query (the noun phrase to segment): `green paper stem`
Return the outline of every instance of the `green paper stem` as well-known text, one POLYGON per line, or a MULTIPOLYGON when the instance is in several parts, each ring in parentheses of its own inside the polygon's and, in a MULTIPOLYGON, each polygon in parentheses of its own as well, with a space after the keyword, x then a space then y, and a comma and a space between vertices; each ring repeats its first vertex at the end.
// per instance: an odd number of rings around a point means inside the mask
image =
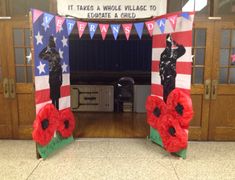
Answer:
POLYGON ((64 138, 58 133, 57 132, 55 137, 53 137, 53 138, 48 145, 44 146, 42 146, 38 144, 37 145, 37 149, 40 155, 43 159, 45 159, 51 154, 57 150, 65 146, 73 141, 74 141, 74 140, 73 136, 67 137, 69 138, 64 138))
MULTIPOLYGON (((157 144, 163 148, 164 148, 160 135, 157 130, 153 128, 150 126, 150 137, 151 141, 152 141, 157 144)), ((171 154, 184 158, 182 159, 186 159, 186 157, 187 149, 183 149, 177 152, 171 154)))

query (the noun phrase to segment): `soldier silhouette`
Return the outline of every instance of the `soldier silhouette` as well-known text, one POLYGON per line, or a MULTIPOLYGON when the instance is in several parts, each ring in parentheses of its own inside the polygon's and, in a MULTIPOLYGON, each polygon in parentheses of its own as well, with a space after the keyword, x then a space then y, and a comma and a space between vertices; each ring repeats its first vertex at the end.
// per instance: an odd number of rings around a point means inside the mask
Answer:
POLYGON ((60 61, 61 61, 60 55, 56 49, 55 41, 53 36, 50 36, 48 45, 40 52, 39 57, 40 58, 49 62, 49 77, 50 93, 50 97, 52 101, 52 103, 59 111, 59 104, 60 92, 60 88, 62 84, 62 69, 60 61))
POLYGON ((160 70, 161 84, 163 87, 163 98, 166 103, 166 101, 168 96, 173 89, 175 89, 176 68, 176 62, 178 58, 184 55, 186 50, 185 50, 184 46, 180 45, 174 41, 173 40, 170 33, 166 37, 166 46, 165 50, 161 53, 160 60, 159 68, 160 70), (174 44, 176 47, 174 50, 172 47, 174 44))

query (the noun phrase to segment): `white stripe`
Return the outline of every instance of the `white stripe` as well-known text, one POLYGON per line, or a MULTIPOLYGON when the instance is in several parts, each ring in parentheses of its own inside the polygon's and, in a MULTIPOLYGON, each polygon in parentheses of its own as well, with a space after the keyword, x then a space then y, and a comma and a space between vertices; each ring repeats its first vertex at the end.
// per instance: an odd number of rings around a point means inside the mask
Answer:
POLYGON ((159 72, 151 72, 151 83, 154 84, 159 84, 160 85, 161 84, 161 80, 160 77, 159 72))
MULTIPOLYGON (((45 89, 49 89, 50 88, 49 85, 49 75, 45 75, 47 76, 35 76, 35 89, 36 91, 45 89)), ((63 74, 63 77, 62 86, 70 85, 70 75, 68 72, 67 74, 63 74)))
MULTIPOLYGON (((185 47, 186 51, 184 55, 177 59, 177 62, 192 62, 192 56, 193 58, 192 53, 192 48, 190 47, 185 47)), ((163 52, 165 48, 152 48, 152 60, 160 60, 161 53, 163 52)))
MULTIPOLYGON (((59 110, 62 110, 70 107, 71 105, 70 106, 71 97, 69 96, 65 96, 67 97, 63 97, 59 99, 59 110)), ((41 108, 42 108, 47 104, 52 103, 52 101, 46 101, 48 102, 41 103, 36 105, 36 114, 39 112, 41 108)))
POLYGON ((46 101, 48 102, 41 103, 36 105, 36 113, 37 115, 41 108, 42 108, 47 104, 52 103, 52 101, 46 101))
MULTIPOLYGON (((191 75, 179 74, 177 74, 176 79, 176 88, 190 89, 191 87, 191 75)), ((161 85, 161 81, 160 77, 159 72, 151 72, 152 76, 151 80, 152 84, 156 84, 161 85)))
POLYGON ((191 89, 191 75, 179 74, 177 74, 176 79, 176 88, 191 89))
POLYGON ((72 107, 71 106, 71 97, 69 96, 65 96, 67 97, 63 97, 59 99, 59 110, 63 110, 64 109, 72 107))
POLYGON ((188 20, 183 17, 178 17, 177 19, 175 31, 173 29, 168 19, 166 21, 165 25, 165 29, 164 33, 161 33, 159 26, 158 26, 156 22, 155 24, 153 34, 153 35, 160 34, 164 34, 173 33, 177 32, 188 31, 192 30, 193 24, 194 15, 190 15, 190 19, 188 20))

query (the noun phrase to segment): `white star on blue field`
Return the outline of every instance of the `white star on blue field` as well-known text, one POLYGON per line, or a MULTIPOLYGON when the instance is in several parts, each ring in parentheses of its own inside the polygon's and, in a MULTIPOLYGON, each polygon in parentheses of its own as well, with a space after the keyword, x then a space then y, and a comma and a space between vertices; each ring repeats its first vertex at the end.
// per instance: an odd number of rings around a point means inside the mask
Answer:
POLYGON ((62 71, 64 75, 64 73, 70 73, 69 62, 69 52, 68 37, 66 23, 64 22, 62 27, 59 32, 56 33, 55 18, 55 17, 50 14, 46 13, 44 13, 39 17, 33 25, 34 35, 34 44, 35 52, 34 50, 35 58, 35 76, 39 76, 48 75, 49 73, 49 66, 47 61, 43 60, 38 57, 39 53, 48 45, 50 35, 54 36, 54 40, 56 45, 56 49, 59 54, 60 54, 62 71), (46 19, 51 19, 51 21, 44 22, 45 20, 46 19), (48 15, 50 18, 44 17, 48 15))

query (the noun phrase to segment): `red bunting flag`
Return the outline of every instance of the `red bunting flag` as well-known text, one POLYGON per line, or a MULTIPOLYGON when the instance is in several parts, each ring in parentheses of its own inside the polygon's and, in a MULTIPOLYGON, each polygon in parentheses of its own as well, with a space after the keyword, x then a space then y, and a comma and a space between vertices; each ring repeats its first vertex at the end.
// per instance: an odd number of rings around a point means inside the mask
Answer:
POLYGON ((99 24, 100 31, 101 31, 102 38, 104 41, 107 34, 109 26, 109 24, 99 24))
POLYGON ((122 24, 122 26, 126 36, 126 39, 129 40, 130 34, 132 28, 132 24, 122 24))
POLYGON ((85 22, 77 21, 78 33, 79 31, 79 37, 81 38, 87 25, 87 22, 85 22))
POLYGON ((58 16, 55 17, 56 29, 56 33, 62 30, 62 26, 65 20, 65 18, 58 16))
POLYGON ((174 31, 176 27, 177 16, 178 17, 177 15, 176 15, 172 15, 174 16, 169 16, 168 19, 173 29, 174 31))
POLYGON ((42 11, 34 9, 33 12, 33 23, 37 22, 35 21, 44 13, 42 11))
POLYGON ((149 33, 150 36, 152 37, 154 25, 154 21, 147 21, 149 22, 145 22, 145 24, 149 33))

